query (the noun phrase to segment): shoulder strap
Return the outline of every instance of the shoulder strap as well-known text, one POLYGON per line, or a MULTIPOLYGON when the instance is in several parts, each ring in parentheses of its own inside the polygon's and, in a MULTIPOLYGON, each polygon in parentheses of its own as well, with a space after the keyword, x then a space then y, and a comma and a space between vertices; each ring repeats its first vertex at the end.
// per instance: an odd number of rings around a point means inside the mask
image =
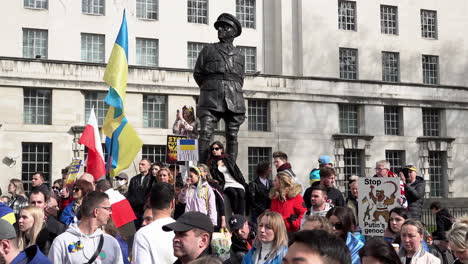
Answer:
POLYGON ((101 234, 100 237, 99 243, 97 249, 87 263, 88 264, 89 264, 93 263, 96 258, 97 258, 101 251, 103 246, 104 238, 103 234, 101 234))

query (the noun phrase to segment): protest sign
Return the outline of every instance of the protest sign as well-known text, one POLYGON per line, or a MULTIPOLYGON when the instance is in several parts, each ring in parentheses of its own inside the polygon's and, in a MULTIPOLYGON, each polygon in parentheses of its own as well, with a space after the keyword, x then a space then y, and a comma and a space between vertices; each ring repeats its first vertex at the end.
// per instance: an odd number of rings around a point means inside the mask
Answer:
POLYGON ((167 144, 166 159, 166 163, 171 164, 176 164, 177 162, 177 140, 180 139, 184 139, 187 137, 183 136, 169 135, 167 137, 167 144))
POLYGON ((177 141, 177 160, 180 161, 198 161, 198 140, 196 139, 180 139, 178 140, 177 141))
POLYGON ((78 174, 80 170, 81 164, 81 159, 73 159, 68 170, 68 175, 66 179, 65 184, 66 186, 71 188, 75 182, 78 174))
POLYGON ((376 236, 382 236, 387 226, 389 215, 389 211, 395 207, 399 206, 398 201, 400 197, 400 187, 399 178, 383 177, 375 177, 371 178, 359 178, 358 183, 358 188, 359 224, 363 235, 376 236))

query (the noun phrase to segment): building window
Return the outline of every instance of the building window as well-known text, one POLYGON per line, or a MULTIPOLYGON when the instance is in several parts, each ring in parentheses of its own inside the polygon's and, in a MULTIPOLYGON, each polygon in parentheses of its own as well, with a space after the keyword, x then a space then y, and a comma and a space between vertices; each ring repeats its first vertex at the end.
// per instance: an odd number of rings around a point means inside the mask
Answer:
POLYGON ((423 127, 423 135, 426 136, 432 136, 436 137, 440 136, 440 110, 438 109, 424 108, 422 109, 423 127))
POLYGON ((400 150, 386 150, 385 153, 385 159, 390 162, 390 170, 396 174, 398 175, 398 172, 402 169, 405 164, 405 152, 400 150))
POLYGON ((146 66, 158 66, 158 40, 156 39, 152 39, 136 38, 136 61, 137 65, 146 66))
POLYGON ((436 11, 426 10, 421 10, 421 25, 422 37, 425 38, 433 39, 437 39, 437 13, 436 11))
POLYGON ((400 126, 402 118, 401 113, 401 108, 396 106, 384 106, 384 125, 385 135, 397 135, 395 136, 401 135, 400 126))
POLYGON ((248 178, 249 182, 253 181, 256 177, 256 172, 257 164, 263 161, 266 161, 271 162, 272 158, 272 148, 270 147, 248 147, 248 178))
POLYGON ((164 145, 143 145, 142 150, 142 159, 148 159, 153 163, 157 161, 163 162, 163 164, 166 160, 166 146, 164 145))
POLYGON ((167 107, 166 100, 167 102, 166 96, 154 95, 143 95, 143 126, 146 128, 167 128, 167 107))
POLYGON ((23 58, 47 58, 48 54, 48 30, 33 29, 23 28, 23 58))
POLYGON ((347 104, 343 104, 339 105, 339 117, 340 129, 340 133, 347 134, 359 134, 359 110, 357 105, 347 104))
POLYGON ((343 158, 344 160, 344 179, 340 180, 345 187, 345 192, 343 193, 348 193, 348 181, 351 176, 355 175, 360 177, 364 177, 363 164, 363 152, 362 150, 354 149, 345 149, 343 158))
POLYGON ((340 78, 345 79, 349 79, 354 80, 358 79, 358 50, 356 49, 344 48, 340 48, 339 51, 340 73, 340 78))
POLYGON ((82 0, 82 12, 86 14, 103 15, 105 14, 105 0, 82 0))
POLYGON ((139 18, 153 20, 157 20, 158 18, 158 4, 157 0, 137 0, 136 2, 137 16, 139 18))
POLYGON ((438 61, 438 56, 427 55, 423 55, 422 58, 423 79, 423 84, 438 84, 438 75, 439 70, 438 61))
POLYGON ((255 73, 256 71, 256 49, 255 47, 251 47, 239 46, 240 51, 243 55, 245 59, 245 72, 248 73, 255 73))
POLYGON ((386 34, 398 35, 398 15, 397 10, 398 10, 396 6, 391 6, 381 5, 380 9, 381 19, 381 33, 386 34))
POLYGON ((24 123, 28 124, 51 125, 51 90, 35 89, 26 88, 23 90, 24 96, 24 123))
POLYGON ((24 0, 24 6, 25 8, 40 9, 48 9, 48 0, 24 0))
POLYGON ((269 131, 269 124, 268 119, 269 121, 268 101, 266 100, 248 100, 248 130, 251 131, 269 131))
POLYGON ((399 53, 395 52, 382 52, 382 80, 388 82, 399 82, 399 53))
POLYGON ((339 29, 356 31, 356 3, 353 1, 342 1, 340 0, 338 3, 338 21, 339 29))
POLYGON ((105 36, 97 34, 91 34, 81 33, 81 60, 85 62, 104 63, 105 57, 105 36))
POLYGON ((109 107, 105 102, 104 100, 107 94, 106 92, 85 92, 85 123, 87 123, 89 118, 91 109, 94 107, 94 110, 96 115, 97 121, 99 126, 102 126, 104 122, 109 107))
POLYGON ((444 163, 445 157, 444 152, 436 151, 429 151, 428 162, 429 162, 430 192, 430 197, 442 197, 443 195, 444 176, 445 168, 444 163))
POLYGON ((32 177, 34 172, 41 172, 44 177, 45 183, 50 183, 51 163, 51 143, 30 143, 22 142, 22 179, 24 186, 25 191, 28 193, 32 190, 32 177))
POLYGON ((187 18, 189 23, 209 24, 208 23, 208 0, 187 0, 187 18))
POLYGON ((207 43, 188 42, 187 45, 187 49, 188 67, 189 69, 193 69, 195 66, 198 56, 200 52, 206 44, 207 43))
POLYGON ((236 16, 239 20, 243 28, 255 28, 256 26, 256 16, 255 14, 256 10, 255 6, 256 2, 255 0, 236 0, 236 16))

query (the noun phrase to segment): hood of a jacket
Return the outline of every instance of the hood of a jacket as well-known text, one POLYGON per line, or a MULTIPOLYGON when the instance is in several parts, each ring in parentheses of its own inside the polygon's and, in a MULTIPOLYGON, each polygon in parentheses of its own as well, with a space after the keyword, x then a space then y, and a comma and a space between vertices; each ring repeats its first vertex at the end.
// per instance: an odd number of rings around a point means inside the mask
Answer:
POLYGON ((66 231, 76 236, 82 237, 81 236, 90 238, 94 238, 99 236, 104 233, 103 232, 100 228, 97 228, 95 232, 93 234, 87 235, 81 232, 81 231, 79 228, 77 223, 72 223, 66 231))

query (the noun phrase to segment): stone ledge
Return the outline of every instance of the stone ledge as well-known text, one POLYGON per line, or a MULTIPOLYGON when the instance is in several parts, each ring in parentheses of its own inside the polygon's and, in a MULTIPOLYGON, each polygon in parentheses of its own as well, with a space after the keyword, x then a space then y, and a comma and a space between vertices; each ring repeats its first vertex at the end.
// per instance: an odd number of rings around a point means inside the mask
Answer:
POLYGON ((333 134, 332 137, 334 140, 345 139, 362 139, 368 141, 370 141, 375 137, 371 135, 350 134, 343 134, 339 133, 341 134, 333 134))
POLYGON ((438 137, 425 136, 421 137, 418 137, 416 140, 416 142, 420 143, 425 142, 435 141, 436 142, 443 142, 452 143, 455 139, 456 138, 446 137, 438 137))

